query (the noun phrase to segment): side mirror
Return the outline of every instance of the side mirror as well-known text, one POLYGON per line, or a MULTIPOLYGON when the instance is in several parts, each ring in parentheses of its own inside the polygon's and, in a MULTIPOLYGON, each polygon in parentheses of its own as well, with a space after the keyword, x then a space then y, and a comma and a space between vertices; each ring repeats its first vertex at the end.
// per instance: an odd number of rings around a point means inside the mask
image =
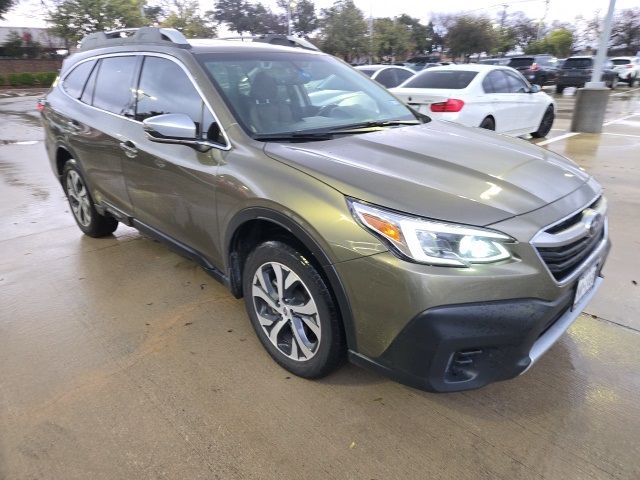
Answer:
MULTIPOLYGON (((192 147, 201 152, 205 152, 214 147, 209 141, 197 138, 197 129, 196 125, 188 115, 179 113, 174 114, 164 114, 148 118, 143 121, 143 128, 148 139, 153 142, 184 145, 192 147)), ((207 138, 224 146, 224 140, 221 134, 219 125, 214 122, 207 133, 207 138)))
POLYGON ((155 141, 163 143, 180 143, 172 141, 183 141, 187 140, 196 141, 196 125, 188 115, 177 113, 175 114, 168 114, 160 115, 148 118, 143 121, 143 129, 151 141, 155 141))
POLYGON ((535 84, 533 84, 530 89, 529 92, 530 93, 537 93, 541 91, 541 87, 539 85, 535 84))

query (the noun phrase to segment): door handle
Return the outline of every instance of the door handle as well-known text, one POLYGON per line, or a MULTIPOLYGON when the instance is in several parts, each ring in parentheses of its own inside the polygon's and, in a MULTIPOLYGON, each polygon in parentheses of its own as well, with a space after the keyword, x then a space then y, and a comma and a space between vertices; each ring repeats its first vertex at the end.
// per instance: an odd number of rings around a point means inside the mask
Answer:
POLYGON ((127 142, 122 142, 119 144, 121 149, 124 150, 126 156, 130 158, 134 158, 136 157, 138 153, 138 149, 136 148, 134 143, 130 141, 125 141, 127 142))

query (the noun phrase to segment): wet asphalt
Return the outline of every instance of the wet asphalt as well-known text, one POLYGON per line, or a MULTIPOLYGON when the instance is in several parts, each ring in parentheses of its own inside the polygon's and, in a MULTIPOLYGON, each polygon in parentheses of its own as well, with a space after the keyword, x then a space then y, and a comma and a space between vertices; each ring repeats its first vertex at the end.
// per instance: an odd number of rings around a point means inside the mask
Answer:
POLYGON ((610 202, 610 234, 614 245, 604 272, 606 279, 597 296, 558 343, 526 375, 474 391, 439 395, 413 390, 348 364, 325 379, 310 382, 290 375, 271 360, 253 333, 242 303, 198 267, 123 225, 111 237, 97 240, 82 235, 73 220, 61 188, 50 171, 34 96, 0 98, 0 479, 398 479, 640 479, 640 179, 640 89, 621 88, 611 95, 603 134, 572 134, 569 129, 572 97, 557 97, 560 112, 550 136, 536 143, 572 158, 599 179, 610 202))

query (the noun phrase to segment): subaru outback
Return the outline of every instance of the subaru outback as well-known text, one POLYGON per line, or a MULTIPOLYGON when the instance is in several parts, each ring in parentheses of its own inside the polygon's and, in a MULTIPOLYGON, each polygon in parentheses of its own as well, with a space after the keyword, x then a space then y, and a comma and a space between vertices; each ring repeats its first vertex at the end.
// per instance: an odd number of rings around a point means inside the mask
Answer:
POLYGON ((416 388, 443 392, 472 389, 522 374, 552 346, 578 316, 602 283, 601 271, 610 248, 607 226, 607 203, 599 183, 569 160, 525 141, 466 126, 429 119, 407 107, 380 85, 336 58, 319 52, 255 42, 188 40, 175 30, 147 27, 131 32, 93 33, 83 41, 79 52, 65 60, 58 80, 40 103, 48 156, 66 194, 77 225, 88 237, 110 236, 121 223, 136 229, 198 263, 246 304, 249 319, 264 348, 278 364, 296 375, 316 379, 336 369, 344 359, 416 388))

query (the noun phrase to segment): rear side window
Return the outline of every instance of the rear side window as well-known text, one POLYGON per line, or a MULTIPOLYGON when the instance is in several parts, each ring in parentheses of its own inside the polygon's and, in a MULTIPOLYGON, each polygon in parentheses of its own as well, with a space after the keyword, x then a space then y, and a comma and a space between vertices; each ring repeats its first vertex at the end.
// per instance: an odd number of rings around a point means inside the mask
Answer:
POLYGON ((534 58, 514 58, 509 62, 508 66, 511 67, 515 68, 520 67, 525 67, 532 66, 534 62, 534 58))
POLYGON ((495 70, 488 73, 487 77, 483 80, 483 86, 485 93, 509 93, 510 89, 508 81, 506 76, 502 70, 495 70))
POLYGON ((67 75, 62 83, 62 87, 67 94, 76 99, 80 97, 86 82, 96 62, 95 60, 91 60, 82 63, 78 65, 67 75))
POLYGON ((462 89, 466 88, 477 74, 478 72, 458 70, 433 70, 429 69, 416 75, 404 84, 402 88, 422 88, 445 89, 462 89))
POLYGON ((570 69, 574 68, 579 69, 585 69, 593 67, 593 60, 590 58, 568 58, 565 62, 562 69, 570 69))
POLYGON ((136 64, 136 57, 132 56, 119 56, 100 59, 99 69, 96 80, 93 98, 93 106, 122 116, 130 110, 132 98, 131 92, 132 86, 132 82, 136 64))
POLYGON ((376 70, 372 69, 359 69, 359 71, 365 74, 370 77, 374 74, 376 70))
POLYGON ((631 61, 627 59, 613 59, 612 61, 614 65, 618 66, 621 65, 626 65, 631 63, 631 61))

